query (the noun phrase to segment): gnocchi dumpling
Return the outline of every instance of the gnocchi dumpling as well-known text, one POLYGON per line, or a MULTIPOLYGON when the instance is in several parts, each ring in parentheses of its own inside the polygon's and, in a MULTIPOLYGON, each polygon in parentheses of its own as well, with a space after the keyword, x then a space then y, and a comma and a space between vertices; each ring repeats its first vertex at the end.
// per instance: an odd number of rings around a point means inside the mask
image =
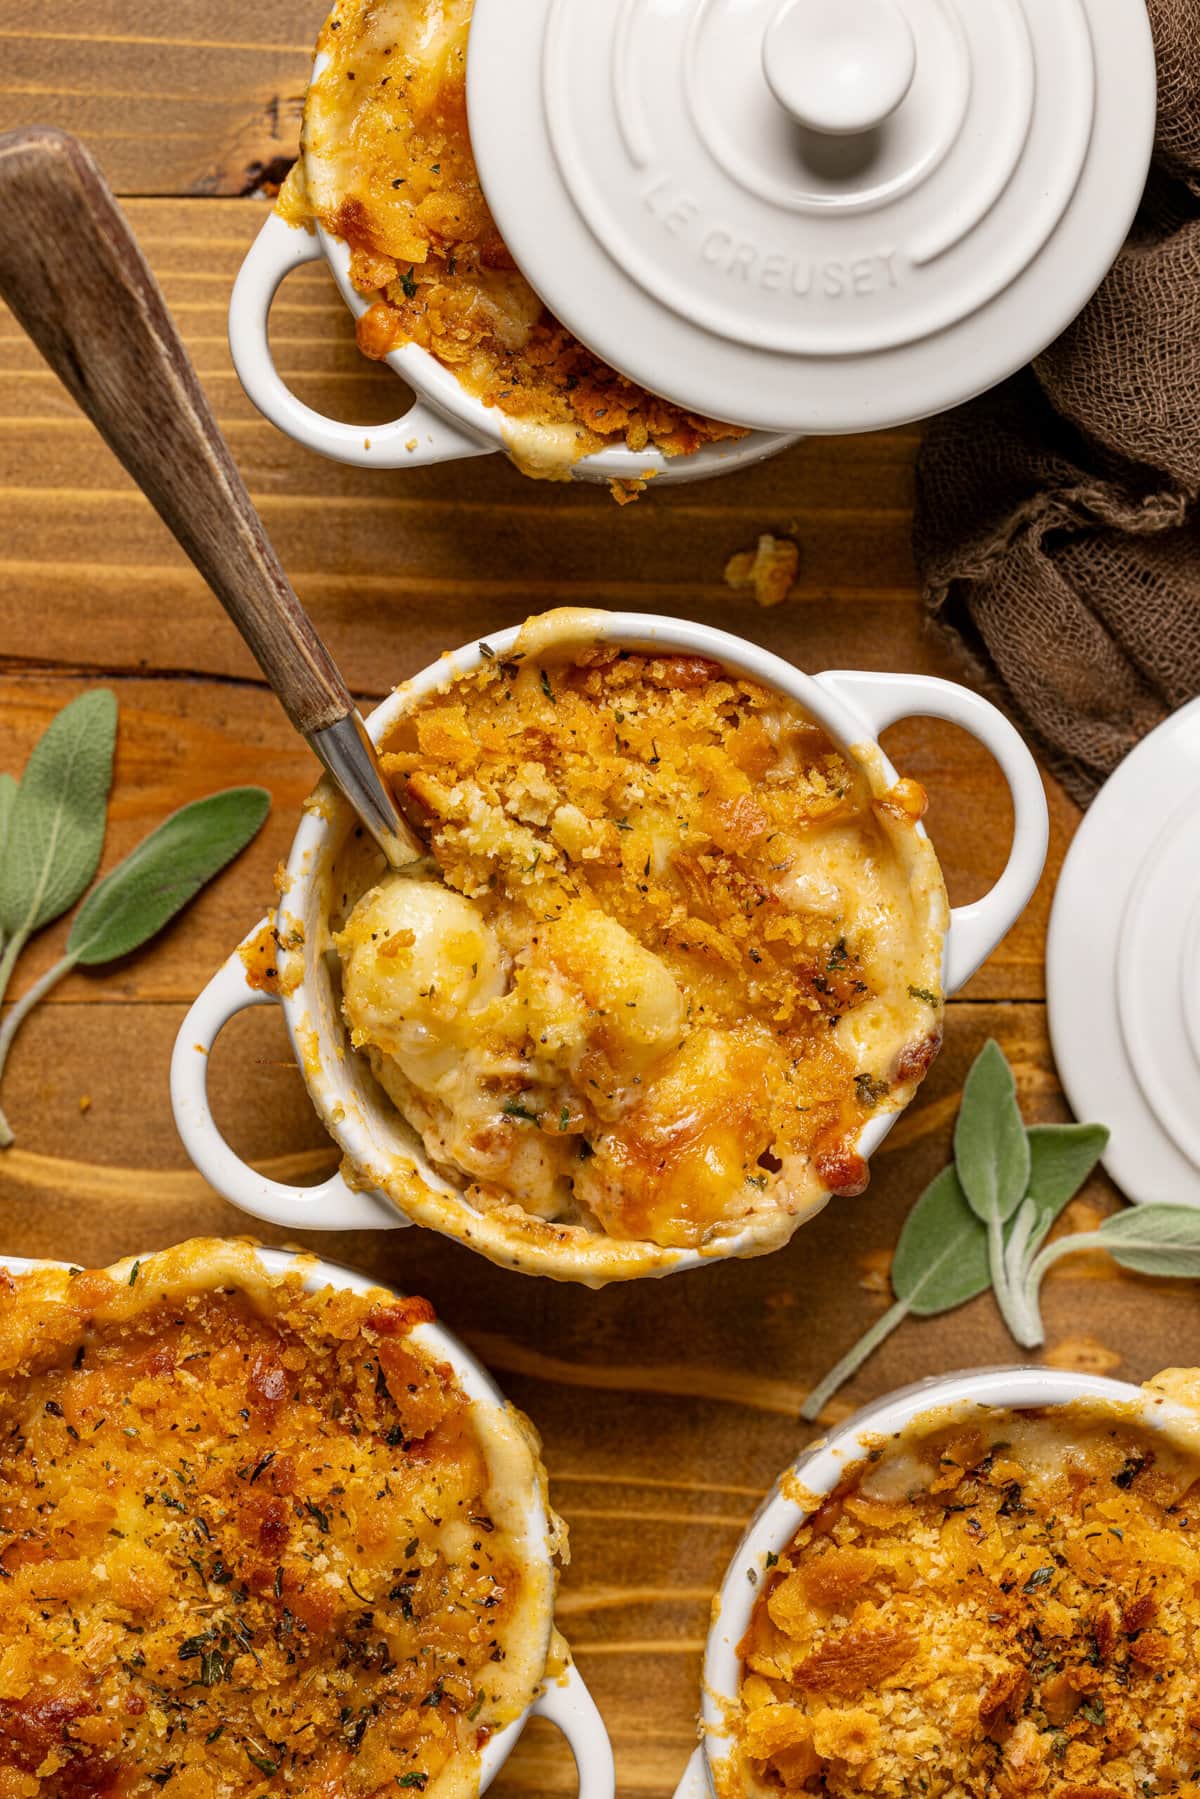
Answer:
POLYGON ((465 1048, 473 1031, 472 1017, 503 992, 506 982, 503 954, 494 934, 472 901, 437 882, 396 875, 372 888, 357 904, 344 930, 334 940, 343 962, 343 1005, 356 1047, 367 1043, 396 1060, 419 1086, 430 1058, 465 1048))

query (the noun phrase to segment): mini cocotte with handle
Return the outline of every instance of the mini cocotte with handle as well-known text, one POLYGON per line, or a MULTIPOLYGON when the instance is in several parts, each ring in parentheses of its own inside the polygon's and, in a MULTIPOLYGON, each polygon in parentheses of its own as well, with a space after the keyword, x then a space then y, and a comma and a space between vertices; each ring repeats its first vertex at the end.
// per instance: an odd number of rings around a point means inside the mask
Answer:
MULTIPOLYGON (((531 1718, 545 1718, 564 1735, 577 1765, 579 1799, 613 1799, 615 1792, 614 1760, 607 1732, 595 1702, 569 1653, 560 1671, 547 1673, 539 1692, 525 1711, 497 1732, 482 1748, 479 1767, 479 1793, 485 1792, 498 1776, 531 1718)), ((454 1335, 437 1322, 424 1322, 413 1327, 412 1339, 452 1370, 455 1381, 475 1411, 494 1420, 501 1429, 511 1408, 489 1373, 454 1335)), ((546 1643, 552 1643, 554 1585, 550 1525, 543 1485, 536 1481, 524 1495, 523 1549, 542 1569, 548 1605, 544 1623, 546 1643)), ((329 1287, 359 1294, 378 1292, 379 1283, 356 1271, 306 1255, 302 1259, 305 1291, 318 1292, 329 1287)), ((253 1253, 271 1278, 288 1274, 298 1259, 292 1252, 260 1248, 253 1253)), ((67 1267, 65 1263, 0 1255, 0 1270, 19 1276, 42 1266, 67 1267)), ((121 1280, 154 1270, 153 1253, 118 1265, 121 1280)))
MULTIPOLYGON (((285 909, 298 923, 302 943, 280 956, 280 1001, 249 984, 241 954, 236 950, 197 1000, 181 1026, 173 1054, 170 1088, 177 1126, 193 1163, 223 1196, 251 1215, 288 1229, 384 1229, 418 1221, 455 1237, 504 1265, 593 1285, 703 1265, 714 1258, 755 1252, 752 1232, 724 1237, 717 1249, 664 1248, 596 1237, 586 1250, 552 1241, 514 1243, 494 1217, 478 1211, 434 1169, 396 1111, 381 1097, 362 1058, 350 1049, 321 943, 326 876, 340 844, 327 807, 309 809, 295 838, 288 866, 285 909), (245 1163, 217 1130, 207 1096, 208 1054, 225 1024, 245 1007, 281 1003, 303 1078, 319 1115, 356 1172, 349 1182, 341 1171, 313 1189, 274 1182, 245 1163), (418 1172, 421 1198, 400 1209, 383 1190, 389 1166, 399 1159, 418 1172)), ((889 780, 896 777, 875 740, 903 717, 934 717, 959 725, 978 739, 999 763, 1012 795, 1015 823, 1009 859, 998 881, 981 900, 952 910, 943 950, 943 985, 947 995, 961 987, 1020 916, 1041 874, 1047 845, 1048 817, 1041 777, 1018 733, 987 700, 955 684, 927 676, 847 671, 807 676, 779 658, 728 634, 682 621, 641 614, 579 614, 579 645, 605 643, 701 656, 766 685, 803 707, 851 757, 877 759, 889 780)), ((485 653, 474 643, 425 670, 372 714, 367 726, 376 741, 383 741, 406 708, 482 665, 485 653)), ((869 1118, 858 1141, 858 1153, 869 1159, 898 1113, 869 1118)), ((488 639, 490 653, 503 660, 518 636, 509 630, 488 639)))
MULTIPOLYGON (((650 8, 635 0, 475 0, 466 59, 470 139, 485 199, 516 264, 553 316, 608 365, 681 408, 748 428, 751 435, 675 457, 611 446, 581 459, 572 471, 579 479, 681 481, 732 471, 776 452, 806 432, 861 432, 929 416, 985 390, 1037 355, 1079 312, 1110 268, 1135 212, 1149 164, 1157 103, 1153 46, 1143 0, 688 0, 650 8)), ((325 258, 350 309, 360 316, 374 301, 350 280, 351 246, 328 230, 293 227, 274 215, 250 251, 231 297, 230 340, 239 377, 261 412, 298 441, 336 460, 387 469, 471 457, 507 448, 504 412, 477 399, 425 349, 406 341, 386 358, 417 395, 407 414, 370 430, 329 419, 293 396, 273 362, 266 327, 275 292, 299 265, 325 258)))
POLYGON ((737 1704, 742 1672, 739 1647, 749 1627, 764 1574, 785 1551, 804 1522, 874 1445, 892 1438, 929 1413, 944 1421, 1001 1411, 1036 1410, 1052 1418, 1056 1409, 1083 1402, 1136 1421, 1152 1430, 1181 1433, 1195 1442, 1196 1414, 1160 1393, 1104 1377, 1039 1367, 993 1367, 928 1378, 873 1402, 803 1452, 781 1475, 753 1516, 731 1560, 716 1598, 705 1652, 701 1701, 702 1742, 689 1761, 674 1799, 706 1799, 740 1790, 733 1768, 736 1741, 728 1726, 737 1704))

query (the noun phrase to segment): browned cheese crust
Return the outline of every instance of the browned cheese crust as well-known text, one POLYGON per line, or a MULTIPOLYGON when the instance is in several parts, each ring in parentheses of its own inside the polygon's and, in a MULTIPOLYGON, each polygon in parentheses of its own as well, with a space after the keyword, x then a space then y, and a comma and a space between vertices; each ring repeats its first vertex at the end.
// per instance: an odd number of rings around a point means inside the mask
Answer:
POLYGON ((1153 1794, 1196 1795, 1200 1750, 1200 1616, 1200 1464, 1155 1433, 1111 1415, 1078 1413, 1068 1421, 1041 1414, 992 1415, 980 1424, 948 1426, 906 1448, 897 1471, 887 1447, 820 1507, 772 1568, 741 1648, 744 1666, 737 1734, 745 1790, 901 1799, 901 1795, 1066 1799, 1139 1799, 1153 1794))
POLYGON ((330 1290, 307 1296, 294 1276, 250 1297, 230 1286, 142 1299, 138 1286, 151 1278, 135 1264, 127 1276, 81 1271, 0 1278, 0 1799, 234 1799, 286 1791, 320 1799, 432 1791, 443 1770, 471 1769, 497 1721, 492 1699, 523 1582, 522 1564, 488 1513, 489 1469, 466 1402, 449 1369, 415 1347, 410 1330, 433 1315, 426 1301, 330 1290))
POLYGON ((808 716, 767 689, 697 657, 648 655, 601 648, 564 659, 528 653, 486 667, 416 707, 385 744, 384 766, 422 818, 450 895, 393 879, 360 896, 377 874, 342 868, 331 911, 352 1035, 441 1168, 468 1181, 478 1205, 518 1201, 538 1216, 657 1245, 692 1246, 755 1218, 800 1212, 817 1194, 861 1192, 868 1170, 854 1145, 866 1119, 908 1100, 940 1042, 941 885, 928 845, 914 833, 924 795, 910 782, 879 794, 808 716), (429 950, 429 908, 442 915, 440 950, 429 950))

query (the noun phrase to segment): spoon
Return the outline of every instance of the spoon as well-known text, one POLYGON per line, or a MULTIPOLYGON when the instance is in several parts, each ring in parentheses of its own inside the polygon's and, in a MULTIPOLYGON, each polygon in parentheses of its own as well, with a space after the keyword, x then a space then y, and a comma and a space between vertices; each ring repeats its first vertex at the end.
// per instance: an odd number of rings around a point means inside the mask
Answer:
POLYGON ((283 572, 145 259, 97 164, 78 139, 49 127, 0 134, 0 216, 10 222, 0 237, 0 294, 64 384, 149 499, 236 624, 295 728, 302 734, 395 869, 428 870, 428 848, 400 810, 346 683, 283 572))

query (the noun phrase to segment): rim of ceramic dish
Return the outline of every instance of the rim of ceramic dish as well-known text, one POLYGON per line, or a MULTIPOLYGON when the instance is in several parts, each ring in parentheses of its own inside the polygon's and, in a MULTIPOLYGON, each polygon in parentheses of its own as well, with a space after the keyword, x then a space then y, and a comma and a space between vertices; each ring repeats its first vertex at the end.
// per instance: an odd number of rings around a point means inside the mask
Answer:
MULTIPOLYGON (((408 1334, 429 1356, 448 1364, 469 1402, 488 1457, 489 1469, 494 1479, 497 1447, 518 1433, 528 1449, 535 1477, 521 1507, 512 1506, 522 1522, 517 1541, 526 1565, 539 1571, 541 1589, 532 1608, 544 1624, 541 1678, 536 1693, 518 1715, 486 1742, 479 1759, 479 1793, 483 1793, 500 1773, 538 1702, 552 1648, 554 1632, 555 1582, 551 1525, 545 1493, 546 1474, 527 1434, 527 1429, 487 1370, 447 1328, 436 1321, 416 1324, 408 1334)), ((316 1292, 327 1286, 360 1294, 395 1291, 359 1271, 328 1261, 309 1251, 272 1249, 233 1240, 238 1251, 249 1251, 274 1279, 293 1272, 301 1263, 306 1293, 316 1292)), ((0 1269, 21 1274, 48 1267, 63 1269, 73 1266, 56 1258, 32 1258, 0 1254, 0 1269)), ((169 1250, 124 1257, 103 1271, 122 1281, 137 1264, 144 1271, 169 1250)))
MULTIPOLYGON (((403 1158, 406 1176, 416 1169, 418 1192, 389 1202, 414 1221, 464 1241, 506 1265, 563 1278, 598 1282, 700 1266, 710 1261, 774 1250, 829 1202, 830 1193, 815 1193, 795 1212, 776 1211, 696 1249, 682 1249, 594 1234, 584 1237, 577 1226, 552 1226, 533 1218, 517 1249, 511 1225, 473 1208, 459 1189, 435 1174, 402 1116, 396 1112, 397 1134, 412 1141, 403 1158)), ((292 845, 279 910, 281 953, 278 960, 282 1006, 297 1059, 317 1112, 355 1170, 354 1184, 386 1192, 397 1170, 382 1163, 367 1120, 353 1116, 329 1082, 329 1071, 340 1067, 341 1046, 325 1042, 312 1021, 322 1013, 312 986, 324 949, 311 930, 313 882, 325 880, 332 819, 349 819, 323 785, 311 801, 292 845), (288 947, 289 925, 299 923, 300 947, 288 947)), ((729 634, 686 621, 639 614, 580 612, 564 616, 552 647, 555 655, 585 645, 619 642, 624 648, 704 655, 731 672, 759 681, 806 709, 863 771, 875 792, 896 781, 896 771, 860 719, 834 690, 770 653, 729 634)), ((399 688, 367 717, 372 740, 383 741, 411 706, 486 665, 482 642, 500 660, 514 648, 526 627, 520 625, 448 653, 399 688)), ((867 1162, 901 1113, 894 1110, 867 1118, 852 1146, 867 1162)), ((921 859, 938 877, 928 904, 942 904, 943 962, 951 925, 939 863, 920 823, 912 834, 928 849, 921 859)), ((327 895, 317 906, 321 919, 328 916, 327 895)))
POLYGON ((742 1668, 738 1647, 750 1622, 770 1555, 781 1555, 799 1528, 853 1466, 880 1440, 905 1430, 928 1413, 944 1416, 947 1422, 979 1412, 1061 1406, 1092 1401, 1135 1415, 1141 1423, 1157 1429, 1178 1428, 1195 1436, 1200 1427, 1197 1414, 1177 1400, 1125 1381, 1033 1365, 1003 1365, 930 1377, 876 1399, 803 1451, 781 1475, 756 1511, 730 1561, 713 1606, 713 1620, 706 1643, 701 1708, 703 1735, 701 1750, 713 1792, 732 1793, 725 1766, 737 1748, 728 1723, 737 1706, 742 1668))
MULTIPOLYGON (((570 475, 585 479, 628 481, 651 480, 657 485, 672 479, 703 479, 756 463, 798 442, 804 434, 750 430, 744 437, 706 444, 686 454, 669 457, 654 447, 637 453, 618 444, 591 453, 571 465, 570 475)), ((496 449, 512 457, 514 446, 505 429, 506 416, 498 407, 489 407, 463 387, 455 375, 419 344, 407 342, 384 357, 386 364, 423 398, 496 449)), ((320 224, 315 231, 343 301, 357 320, 373 305, 373 299, 357 290, 350 277, 351 246, 320 224)))

